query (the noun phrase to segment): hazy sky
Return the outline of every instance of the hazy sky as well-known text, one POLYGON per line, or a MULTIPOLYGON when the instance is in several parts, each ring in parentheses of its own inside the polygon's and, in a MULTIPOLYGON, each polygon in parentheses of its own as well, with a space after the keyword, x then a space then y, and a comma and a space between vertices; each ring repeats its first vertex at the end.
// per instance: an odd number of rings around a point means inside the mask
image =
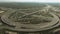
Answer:
POLYGON ((0 2, 60 2, 60 0, 0 0, 0 2))

